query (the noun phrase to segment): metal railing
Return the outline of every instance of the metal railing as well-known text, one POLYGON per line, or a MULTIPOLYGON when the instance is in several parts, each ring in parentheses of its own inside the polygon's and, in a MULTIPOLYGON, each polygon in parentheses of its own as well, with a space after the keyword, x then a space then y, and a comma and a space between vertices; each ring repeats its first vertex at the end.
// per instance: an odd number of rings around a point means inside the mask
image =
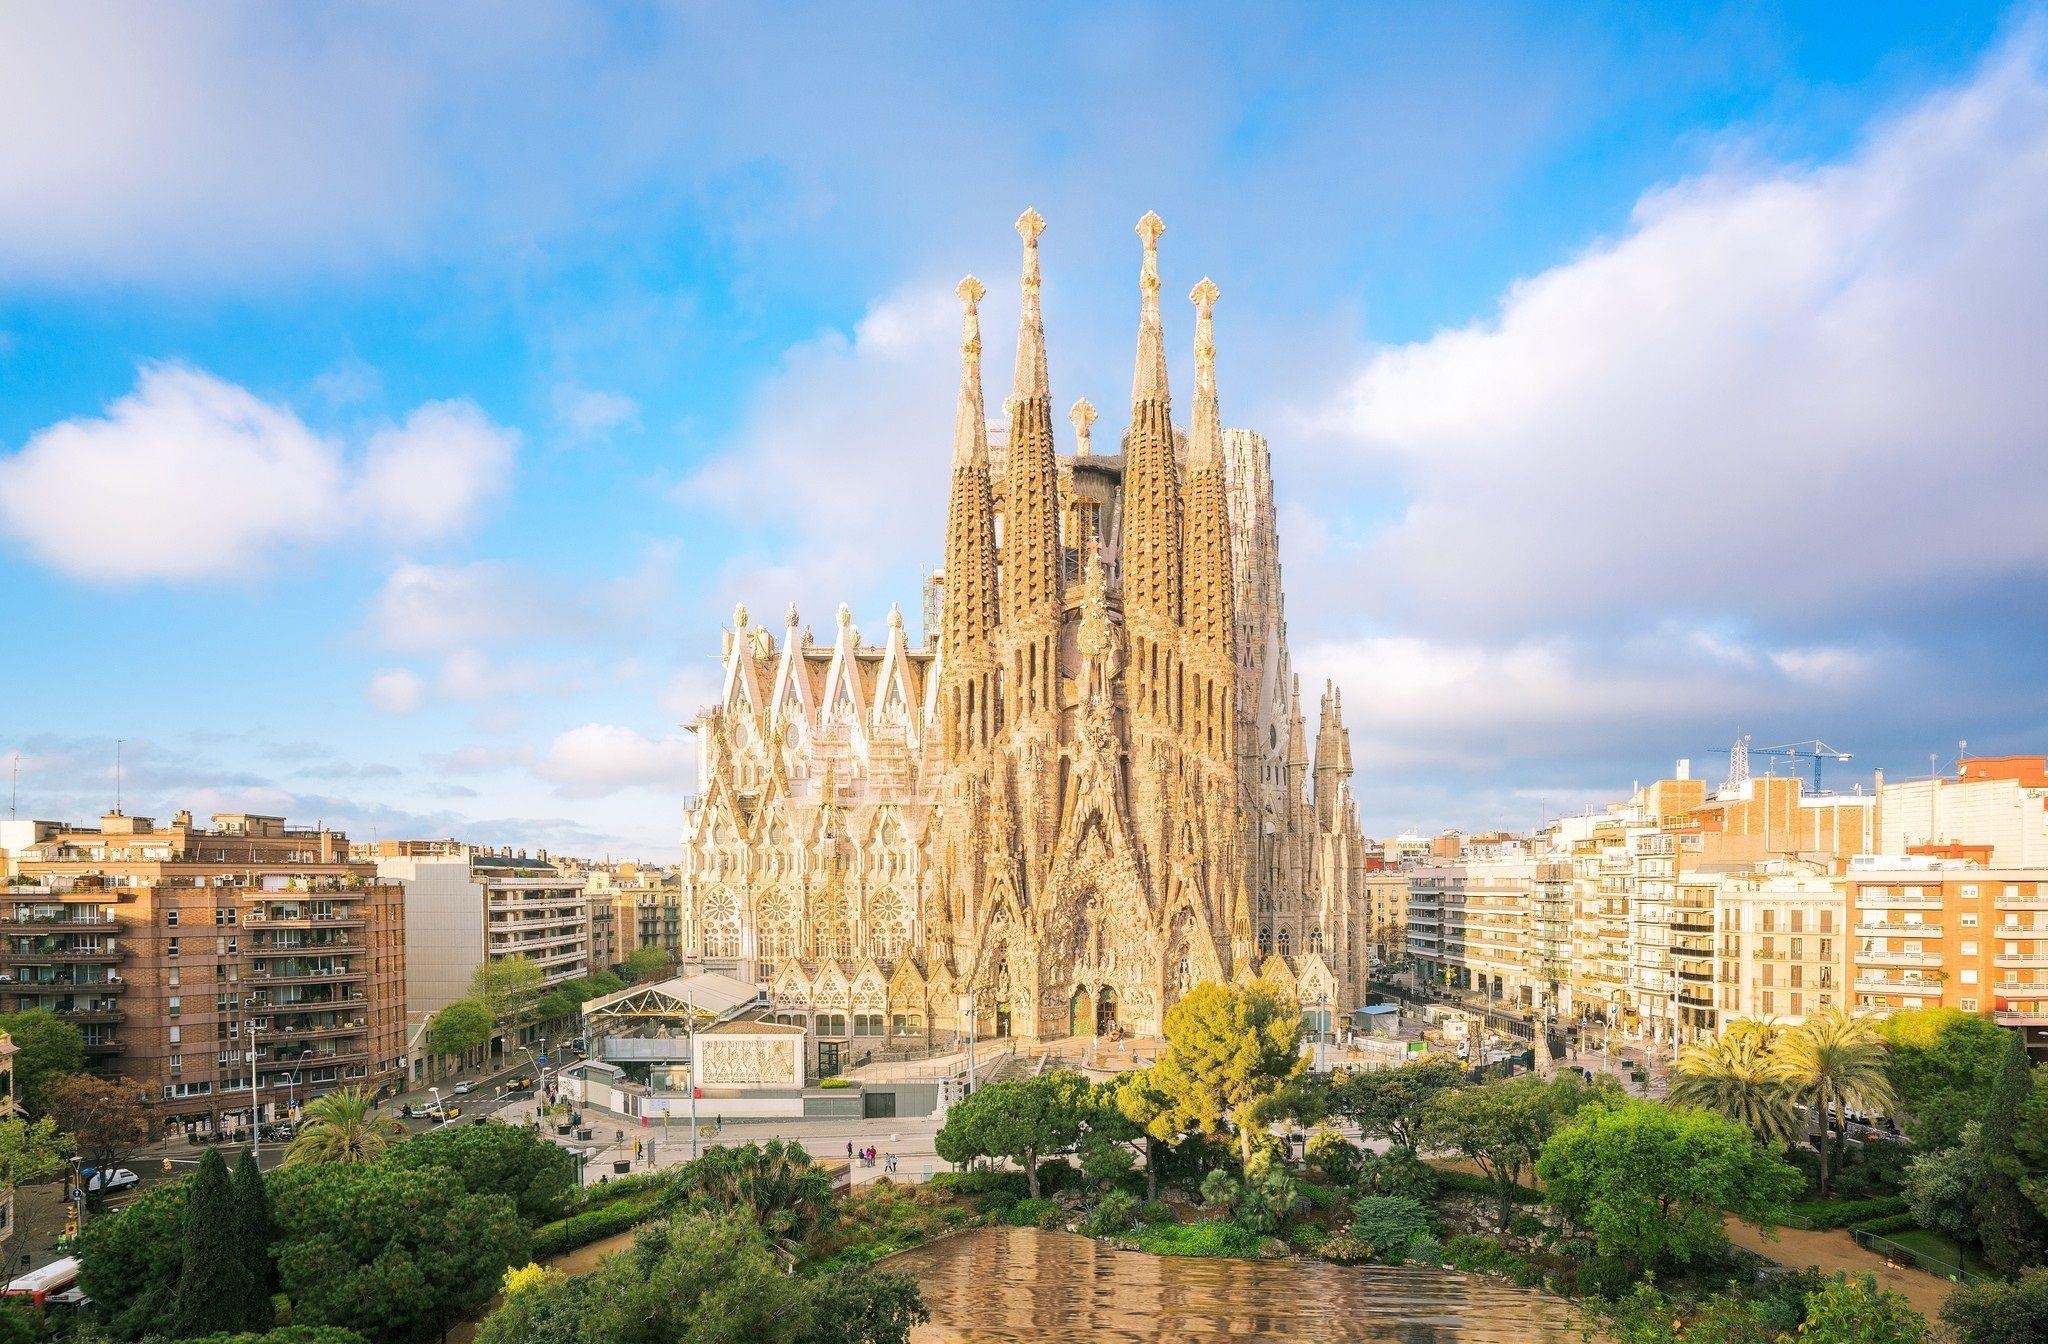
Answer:
POLYGON ((1850 1228, 1850 1235, 1858 1245, 1882 1255, 1890 1262, 1908 1264, 1922 1271, 1966 1286, 1990 1281, 1988 1276, 1970 1270, 1956 1258, 1938 1258, 1860 1228, 1850 1228))

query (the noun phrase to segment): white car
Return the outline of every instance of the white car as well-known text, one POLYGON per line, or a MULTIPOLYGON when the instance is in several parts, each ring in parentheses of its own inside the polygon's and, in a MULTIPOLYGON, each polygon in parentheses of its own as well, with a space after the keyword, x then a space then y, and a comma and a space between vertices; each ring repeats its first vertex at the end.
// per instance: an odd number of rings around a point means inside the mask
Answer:
POLYGON ((108 1173, 95 1172, 87 1182, 87 1192, 96 1194, 105 1191, 115 1191, 129 1188, 139 1184, 140 1177, 132 1170, 121 1168, 108 1173))
POLYGON ((474 1087, 473 1083, 469 1081, 462 1081, 454 1085, 452 1092, 455 1095, 465 1095, 472 1091, 474 1087))

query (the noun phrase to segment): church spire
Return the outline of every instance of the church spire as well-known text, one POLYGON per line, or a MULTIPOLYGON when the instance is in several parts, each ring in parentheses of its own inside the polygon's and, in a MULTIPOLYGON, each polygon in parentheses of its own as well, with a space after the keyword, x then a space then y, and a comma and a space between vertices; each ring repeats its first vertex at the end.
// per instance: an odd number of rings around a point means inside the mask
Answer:
POLYGON ((1214 362, 1213 308, 1221 294, 1213 281, 1205 276, 1190 293, 1190 301, 1196 306, 1197 316, 1194 348, 1195 364, 1195 394, 1190 449, 1190 465, 1195 468, 1212 461, 1220 468, 1223 459, 1214 362))
POLYGON ((978 306, 986 288, 970 274, 955 291, 964 304, 961 383, 956 419, 945 551, 945 582, 941 620, 942 738, 948 758, 957 761, 992 742, 997 719, 993 693, 996 677, 989 650, 998 622, 995 518, 980 367, 981 353, 978 306))
POLYGON ((1163 404, 1169 404, 1169 386, 1159 305, 1158 242, 1166 227, 1156 213, 1148 212, 1137 224, 1136 231, 1143 242, 1143 258, 1141 270, 1141 315, 1133 390, 1133 402, 1157 399, 1163 404))
POLYGON ((1184 609, 1189 715, 1187 726, 1192 744, 1219 762, 1233 759, 1236 721, 1236 623, 1231 521, 1216 393, 1214 362, 1213 310, 1219 290, 1206 276, 1188 296, 1197 309, 1195 344, 1196 386, 1185 501, 1184 609))
POLYGON ((1040 277, 1038 239, 1046 224, 1035 210, 1026 210, 1015 226, 1023 241, 1022 312, 1012 394, 1007 401, 1009 431, 1005 465, 1005 493, 1001 572, 1006 691, 1011 725, 1021 725, 1035 717, 1058 714, 1058 630, 1063 607, 1058 472, 1039 298, 1040 277))
POLYGON ((953 453, 953 464, 956 471, 965 465, 977 462, 986 473, 988 460, 986 417, 981 378, 981 339, 978 305, 986 293, 985 286, 971 273, 956 286, 956 295, 963 303, 962 376, 957 405, 953 453))
POLYGON ((1024 243, 1021 314, 1013 393, 1018 398, 1048 395, 1045 343, 1040 298, 1040 262, 1037 240, 1045 228, 1045 222, 1035 209, 1027 209, 1018 219, 1015 226, 1024 243))

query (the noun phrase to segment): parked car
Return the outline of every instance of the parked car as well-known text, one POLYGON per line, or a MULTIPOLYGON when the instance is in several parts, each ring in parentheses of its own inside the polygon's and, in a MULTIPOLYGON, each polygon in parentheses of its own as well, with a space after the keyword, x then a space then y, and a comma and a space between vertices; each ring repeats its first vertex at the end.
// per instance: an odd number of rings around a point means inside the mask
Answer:
POLYGON ((474 1083, 466 1080, 455 1084, 452 1090, 453 1094, 458 1095, 465 1095, 472 1091, 474 1087, 474 1083))
POLYGON ((133 1170, 118 1168, 112 1171, 104 1173, 95 1170, 87 1182, 86 1188, 89 1193, 111 1192, 133 1187, 139 1184, 140 1178, 133 1170))

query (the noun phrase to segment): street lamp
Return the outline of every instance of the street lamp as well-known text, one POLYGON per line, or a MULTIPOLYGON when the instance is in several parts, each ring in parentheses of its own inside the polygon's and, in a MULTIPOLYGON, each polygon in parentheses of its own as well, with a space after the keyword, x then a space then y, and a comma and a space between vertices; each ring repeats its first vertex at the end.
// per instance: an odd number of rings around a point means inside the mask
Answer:
POLYGON ((303 1048, 292 1073, 287 1075, 287 1120, 293 1119, 295 1115, 295 1088, 302 1072, 305 1059, 313 1053, 312 1048, 308 1046, 303 1048))
POLYGON ((253 1017, 248 1024, 250 1039, 249 1061, 250 1075, 252 1155, 260 1165, 260 1106, 258 1088, 258 1068, 257 1049, 258 1027, 253 1017))

